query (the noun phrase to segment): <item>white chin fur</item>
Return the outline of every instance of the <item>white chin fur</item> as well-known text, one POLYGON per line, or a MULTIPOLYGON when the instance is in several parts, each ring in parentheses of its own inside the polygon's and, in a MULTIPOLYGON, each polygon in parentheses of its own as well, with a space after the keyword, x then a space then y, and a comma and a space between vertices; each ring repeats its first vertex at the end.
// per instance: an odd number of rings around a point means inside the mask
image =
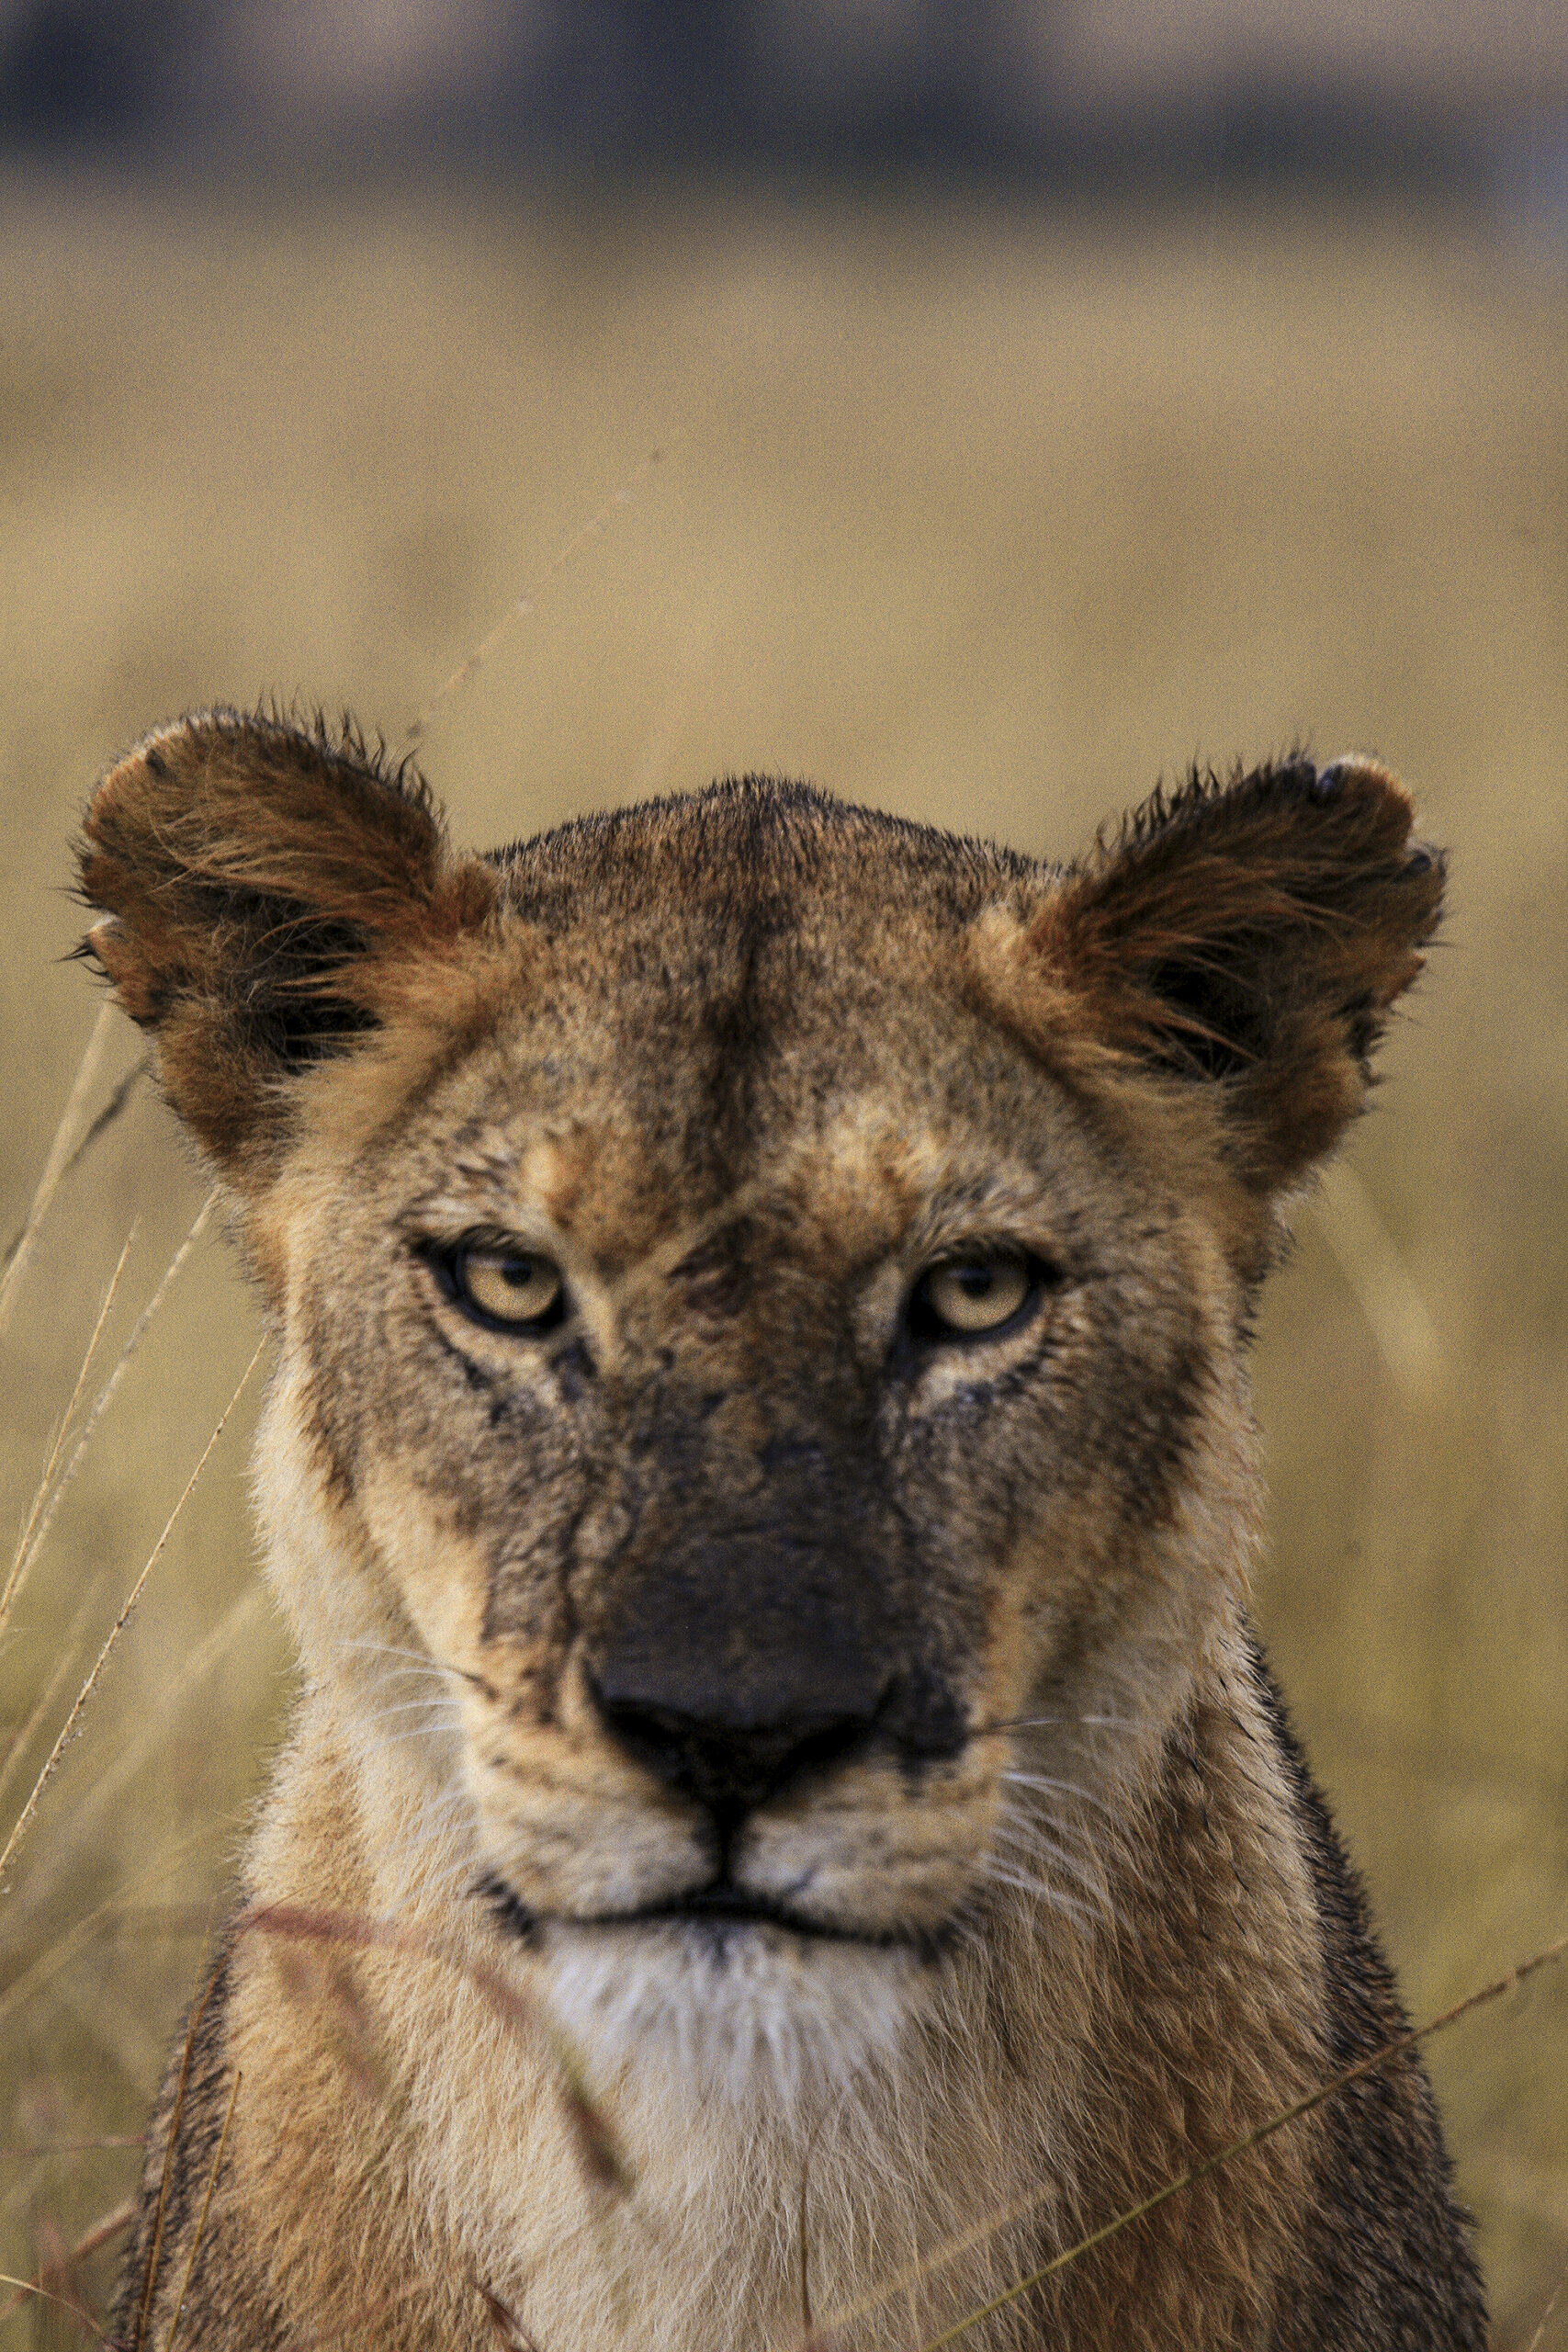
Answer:
POLYGON ((917 1996, 921 1964, 907 1949, 798 1936, 772 1925, 669 1922, 609 1927, 551 1926, 546 1929, 543 1978, 559 2026, 599 2081, 654 2069, 689 2097, 751 2101, 762 2093, 779 2108, 843 2086, 868 2063, 891 2058, 917 1996))

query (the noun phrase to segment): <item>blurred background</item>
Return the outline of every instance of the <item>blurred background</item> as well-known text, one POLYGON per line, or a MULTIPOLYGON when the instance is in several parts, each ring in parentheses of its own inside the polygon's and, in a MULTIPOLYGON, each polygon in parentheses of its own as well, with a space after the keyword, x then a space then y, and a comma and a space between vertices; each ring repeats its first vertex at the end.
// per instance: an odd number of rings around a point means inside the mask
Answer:
MULTIPOLYGON (((754 768, 1058 855, 1190 761, 1371 749, 1406 775, 1452 859, 1452 913, 1344 1161, 1309 1203, 1262 1321, 1257 1379, 1273 1496, 1258 1612, 1416 2013, 1439 2009, 1568 1928, 1568 16, 1546 0, 736 0, 728 6, 424 0, 0 0, 0 1242, 20 1234, 63 1113, 62 1176, 4 1313, 4 1510, 22 1571, 0 1642, 0 1845, 257 1341, 258 1319, 214 1220, 192 1242, 46 1525, 28 1515, 118 1256, 130 1248, 52 1482, 201 1208, 206 1185, 77 966, 67 841, 96 773, 152 722, 211 700, 346 704, 397 745, 426 710, 420 754, 464 842, 507 840, 580 810, 754 768)), ((0 1907, 0 2266, 100 2310, 162 2062, 289 1700, 288 1652, 257 1582, 243 1470, 259 1374, 218 1444, 15 1850, 0 1907)), ((1478 2212, 1502 2347, 1568 2346, 1568 2292, 1536 2335, 1568 2260, 1568 1989, 1552 1969, 1431 2046, 1463 2192, 1478 2212)), ((15 2343, 83 2342, 79 2322, 36 2302, 0 2322, 15 2343)))

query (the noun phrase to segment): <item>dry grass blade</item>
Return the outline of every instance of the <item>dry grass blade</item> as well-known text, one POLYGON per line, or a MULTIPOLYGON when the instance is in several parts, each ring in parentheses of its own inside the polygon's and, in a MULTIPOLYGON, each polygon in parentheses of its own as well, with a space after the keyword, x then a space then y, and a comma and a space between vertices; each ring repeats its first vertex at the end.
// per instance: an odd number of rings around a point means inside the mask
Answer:
MULTIPOLYGON (((92 2225, 67 2256, 67 2267, 73 2267, 97 2252, 131 2226, 137 2208, 135 2200, 126 2200, 92 2225)), ((25 2282, 0 2273, 0 2285, 9 2285, 17 2290, 0 2311, 1 2326, 34 2297, 59 2303, 100 2340, 107 2345, 112 2340, 99 2333, 76 2305, 53 2295, 42 2286, 41 2275, 25 2282)))
POLYGON ((473 2283, 476 2291, 483 2302, 493 2331, 502 2343, 509 2347, 511 2352, 539 2352, 536 2344, 515 2313, 490 2289, 476 2278, 473 2283))
MULTIPOLYGON (((156 1883, 222 1829, 222 1823, 208 1822, 168 1849, 126 1889, 74 1922, 67 1931, 33 1959, 30 1964, 0 1993, 0 2023, 41 1991, 55 1989, 65 1968, 107 1925, 131 1915, 145 1922, 149 1913, 130 1899, 138 1891, 156 1883)), ((183 1905, 177 1912, 180 1932, 186 1932, 194 1916, 183 1905)), ((193 1932, 205 1932, 204 1914, 196 1922, 193 1932)))
POLYGON ((618 508, 626 506, 664 453, 654 447, 592 515, 566 541, 543 572, 507 609, 477 647, 431 696, 409 728, 404 741, 411 749, 419 744, 434 712, 478 672, 511 623, 531 613, 543 594, 568 567, 583 546, 600 537, 618 508))
POLYGON ((169 2335, 165 2342, 164 2352, 172 2352, 179 2329, 197 2254, 204 2233, 215 2186, 220 2167, 238 2093, 243 2075, 236 2070, 220 2136, 181 2284, 169 2335))
POLYGON ((584 2173, 597 2185, 626 2196, 635 2185, 635 2175, 604 2112, 590 2095, 581 2058, 549 2021, 495 1969, 401 1923, 355 1913, 273 1903, 240 1913, 231 1924, 234 1935, 254 1932, 309 1941, 398 1951, 434 1961, 465 1977, 500 2017, 521 2031, 531 2030, 546 2043, 557 2066, 569 2123, 584 2173))
MULTIPOLYGON (((1373 2074, 1480 2007, 1495 2002, 1568 1951, 1568 1935, 1563 1935, 1429 2021, 1397 2037, 1164 2186, 1140 2203, 1129 2208, 921 2346, 920 2352, 935 2352, 960 2340, 984 2320, 1010 2305, 1189 2188, 1315 2109, 1342 2090, 1373 2074)), ((879 2306, 913 2279, 929 2276, 961 2248, 956 2243, 829 2320, 809 2344, 810 2352, 823 2352, 839 2331, 879 2306)), ((984 2228, 996 2229, 1028 2210, 1028 2202, 993 2218, 984 2228)), ((976 2243, 971 2233, 962 2243, 976 2243)))
POLYGON ((1337 1160, 1330 1167, 1311 1200, 1314 1216, 1343 1276, 1359 1305, 1387 1370, 1404 1401, 1414 1407, 1431 1400, 1441 1382, 1442 1347, 1425 1297, 1389 1232, 1363 1181, 1348 1160, 1337 1160))
MULTIPOLYGON (((78 1800, 29 1878, 25 1901, 29 1909, 37 1906, 143 1764, 167 1739, 171 1724, 191 1690, 231 1651, 242 1634, 265 1611, 265 1599, 261 1589, 253 1583, 239 1597, 221 1619, 194 1647, 176 1671, 161 1687, 158 1711, 141 1723, 120 1752, 106 1759, 95 1774, 91 1788, 78 1800)), ((63 1674, 57 1672, 45 1697, 51 1704, 63 1674)), ((11 1761, 0 1772, 0 1792, 4 1790, 11 1761)), ((36 1707, 26 1727, 29 1734, 41 1710, 36 1707)))
POLYGON ((1525 2352, 1540 2352, 1549 2324, 1560 2300, 1568 2285, 1568 2270, 1565 2270, 1554 2288, 1525 2352))
POLYGON ((7 1596, 27 1578, 48 1536, 60 1503, 74 1477, 95 1433, 142 1340, 206 1227, 219 1196, 216 1190, 209 1193, 150 1299, 136 1320, 107 1383, 93 1404, 64 1469, 49 1498, 35 1529, 7 1586, 7 1596))
POLYGON ((174 2152, 177 2143, 197 2032, 229 1957, 226 1951, 214 1966, 188 2019, 162 2165, 158 2193, 131 2351, 141 2352, 157 2278, 174 2152))
POLYGON ((34 1557, 34 1535, 49 1496, 58 1462, 136 1234, 134 1223, 122 1248, 106 1292, 69 1401, 47 1458, 0 1598, 0 1634, 5 1630, 16 1595, 34 1557))
POLYGON ((44 1170, 0 1281, 0 1336, 7 1327, 11 1309, 42 1222, 71 1159, 82 1107, 96 1080, 116 1018, 113 1001, 106 998, 89 1038, 49 1152, 44 1170))
POLYGON ((61 1173, 60 1182, 67 1181, 107 1131, 123 1114, 138 1084, 152 1069, 152 1057, 145 1054, 117 1085, 105 1105, 94 1117, 71 1154, 61 1173))
MULTIPOLYGON (((133 2222, 137 2209, 136 2199, 126 2199, 92 2225, 72 2250, 69 2259, 73 2264, 86 2259, 126 2232, 133 2222)), ((141 2141, 132 2141, 130 2144, 141 2144, 141 2141)))
POLYGON ((0 2315, 0 2326, 31 2300, 39 2301, 65 2312, 100 2344, 115 2348, 115 2340, 99 2329, 75 2303, 47 2290, 33 2280, 19 2279, 11 2274, 0 2272, 0 2287, 10 2287, 17 2290, 11 2302, 0 2315))
POLYGON ((74 1669, 83 1633, 99 1600, 107 1574, 107 1563, 101 1564, 80 1596, 58 1651, 54 1669, 25 1718, 8 1731, 4 1759, 0 1763, 0 1801, 6 1797, 12 1775, 23 1761, 41 1724, 51 1716, 61 1691, 74 1669))
POLYGON ((113 2134, 84 2139, 45 2142, 29 2144, 0 2145, 0 2161, 33 2161, 57 2156, 144 2146, 144 2134, 113 2134))
POLYGON ((175 1525, 265 1347, 265 1340, 259 1343, 147 1560, 120 1611, 0 1854, 0 1883, 15 1856, 37 1810, 39 1801, 96 1688, 107 1662, 138 1602, 152 1570, 164 1548, 175 1525))

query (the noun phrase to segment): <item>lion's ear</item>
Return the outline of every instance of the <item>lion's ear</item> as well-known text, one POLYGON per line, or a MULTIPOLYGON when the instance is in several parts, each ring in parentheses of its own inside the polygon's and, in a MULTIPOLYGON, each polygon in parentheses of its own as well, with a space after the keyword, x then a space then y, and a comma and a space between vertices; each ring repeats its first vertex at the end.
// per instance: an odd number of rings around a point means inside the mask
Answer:
POLYGON ((1437 926, 1445 878, 1441 854, 1411 842, 1411 800, 1389 772, 1368 759, 1345 759, 1323 771, 1300 758, 1221 786, 1196 779, 1170 798, 1159 795, 1043 901, 1027 925, 1030 955, 1079 1008, 1095 1038, 1145 1065, 1217 1089, 1228 1156, 1248 1188, 1266 1195, 1289 1185, 1328 1150, 1366 1100, 1372 1054, 1393 1003, 1421 968, 1420 948, 1437 926))
POLYGON ((164 1091, 207 1150, 231 1176, 255 1182, 274 1160, 291 1126, 289 1078, 379 1026, 400 966, 482 924, 496 897, 491 868, 447 854, 440 815, 418 776, 386 766, 346 723, 340 734, 218 710, 186 718, 146 738, 99 783, 86 812, 80 852, 81 896, 105 916, 82 944, 112 981, 128 1013, 154 1035, 164 1091))

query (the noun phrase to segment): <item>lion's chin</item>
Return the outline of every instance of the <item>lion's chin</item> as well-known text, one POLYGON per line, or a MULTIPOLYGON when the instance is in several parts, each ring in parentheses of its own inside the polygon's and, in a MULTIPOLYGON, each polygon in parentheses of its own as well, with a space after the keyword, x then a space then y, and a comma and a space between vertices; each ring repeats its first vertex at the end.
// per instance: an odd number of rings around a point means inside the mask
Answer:
POLYGON ((926 1967, 912 1947, 806 1934, 769 1920, 653 1918, 592 1925, 556 1922, 541 1926, 538 1947, 546 1992, 560 2028, 599 2081, 653 2071, 701 2099, 752 2100, 763 2095, 776 2107, 812 2103, 875 2062, 891 2060, 916 2005, 926 1967))

